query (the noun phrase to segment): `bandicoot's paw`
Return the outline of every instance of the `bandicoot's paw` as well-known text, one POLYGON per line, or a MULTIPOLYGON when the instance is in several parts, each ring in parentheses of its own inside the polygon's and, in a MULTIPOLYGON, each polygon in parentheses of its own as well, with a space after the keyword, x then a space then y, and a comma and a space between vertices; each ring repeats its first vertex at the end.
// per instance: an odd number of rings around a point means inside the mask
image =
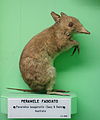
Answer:
POLYGON ((47 91, 47 94, 50 95, 57 95, 66 96, 70 96, 70 94, 66 94, 61 92, 57 92, 47 91))
POLYGON ((73 52, 71 56, 73 56, 77 49, 79 55, 80 51, 80 46, 78 45, 76 46, 74 46, 74 48, 73 52))

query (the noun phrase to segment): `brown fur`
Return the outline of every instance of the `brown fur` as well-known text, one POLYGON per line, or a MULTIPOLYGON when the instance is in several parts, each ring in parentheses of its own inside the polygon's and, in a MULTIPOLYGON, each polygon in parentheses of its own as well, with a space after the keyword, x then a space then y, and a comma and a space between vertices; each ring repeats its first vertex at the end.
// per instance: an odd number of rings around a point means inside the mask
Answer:
POLYGON ((74 33, 76 32, 89 34, 89 33, 76 18, 69 16, 68 17, 65 13, 61 13, 61 16, 53 12, 51 14, 54 20, 55 20, 55 24, 48 28, 43 31, 37 35, 32 38, 25 47, 23 51, 21 56, 19 66, 20 64, 20 70, 22 74, 22 76, 25 81, 33 91, 39 91, 37 92, 46 91, 51 94, 50 91, 52 91, 55 83, 56 71, 54 67, 53 66, 53 61, 55 57, 56 56, 60 53, 73 47, 78 46, 79 46, 79 43, 76 41, 71 39, 72 35, 72 33, 74 33))

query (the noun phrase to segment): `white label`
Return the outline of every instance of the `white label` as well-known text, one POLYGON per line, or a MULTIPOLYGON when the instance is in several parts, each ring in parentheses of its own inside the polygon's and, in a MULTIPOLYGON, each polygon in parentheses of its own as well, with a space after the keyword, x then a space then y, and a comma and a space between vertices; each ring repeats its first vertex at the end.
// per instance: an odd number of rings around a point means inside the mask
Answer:
POLYGON ((71 99, 69 98, 8 98, 8 118, 71 118, 71 99))

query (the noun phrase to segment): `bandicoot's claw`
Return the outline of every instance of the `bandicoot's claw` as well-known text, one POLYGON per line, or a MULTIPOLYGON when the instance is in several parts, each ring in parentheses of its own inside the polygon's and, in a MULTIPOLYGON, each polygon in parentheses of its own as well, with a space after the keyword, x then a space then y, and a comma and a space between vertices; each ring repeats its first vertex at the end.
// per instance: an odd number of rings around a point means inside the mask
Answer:
POLYGON ((78 51, 78 55, 80 53, 80 49, 79 45, 77 46, 76 47, 75 45, 74 50, 71 56, 73 56, 77 49, 78 51))
POLYGON ((75 47, 71 56, 73 56, 76 51, 77 48, 75 47))
POLYGON ((80 46, 79 45, 77 46, 78 54, 80 53, 80 46))

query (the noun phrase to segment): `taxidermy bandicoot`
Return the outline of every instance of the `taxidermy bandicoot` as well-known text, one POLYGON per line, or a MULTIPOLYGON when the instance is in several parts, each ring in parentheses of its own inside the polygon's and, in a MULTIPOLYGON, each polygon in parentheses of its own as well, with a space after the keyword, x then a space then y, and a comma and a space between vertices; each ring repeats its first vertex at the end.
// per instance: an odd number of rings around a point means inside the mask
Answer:
POLYGON ((53 67, 53 62, 56 56, 62 52, 64 51, 68 51, 70 49, 74 47, 74 50, 72 54, 73 55, 77 49, 79 54, 79 42, 72 40, 72 34, 75 33, 82 33, 89 34, 91 33, 87 31, 79 21, 79 20, 74 17, 66 15, 65 13, 61 12, 61 16, 55 13, 56 12, 51 12, 51 16, 52 16, 55 22, 55 24, 48 28, 43 31, 37 35, 32 38, 28 43, 23 50, 22 54, 20 58, 20 62, 19 64, 21 73, 24 80, 28 85, 31 89, 32 90, 21 89, 11 88, 7 88, 16 90, 32 92, 41 92, 45 91, 47 95, 48 94, 65 95, 70 95, 61 92, 67 92, 69 91, 59 90, 54 90, 53 88, 55 83, 56 71, 54 65, 53 67))

